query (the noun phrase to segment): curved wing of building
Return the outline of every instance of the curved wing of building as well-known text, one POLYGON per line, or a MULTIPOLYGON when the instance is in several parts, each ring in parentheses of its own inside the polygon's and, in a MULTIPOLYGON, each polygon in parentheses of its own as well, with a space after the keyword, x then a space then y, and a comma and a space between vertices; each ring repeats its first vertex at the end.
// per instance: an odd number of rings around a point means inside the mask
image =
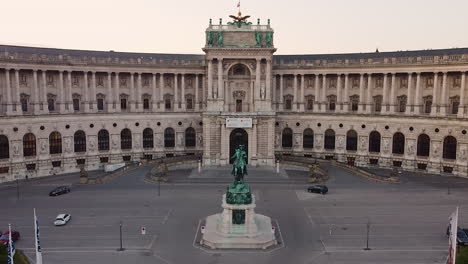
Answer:
POLYGON ((249 164, 272 166, 278 154, 334 159, 361 166, 401 167, 408 170, 451 173, 462 176, 467 176, 467 124, 466 94, 468 63, 468 48, 435 50, 311 55, 275 55, 274 32, 269 23, 253 25, 243 19, 225 24, 210 24, 206 30, 206 43, 203 54, 160 54, 71 50, 0 45, 0 181, 13 180, 16 174, 34 177, 77 171, 80 164, 88 170, 101 168, 105 165, 171 155, 202 154, 205 166, 227 164, 234 149, 241 144, 247 145, 249 164))

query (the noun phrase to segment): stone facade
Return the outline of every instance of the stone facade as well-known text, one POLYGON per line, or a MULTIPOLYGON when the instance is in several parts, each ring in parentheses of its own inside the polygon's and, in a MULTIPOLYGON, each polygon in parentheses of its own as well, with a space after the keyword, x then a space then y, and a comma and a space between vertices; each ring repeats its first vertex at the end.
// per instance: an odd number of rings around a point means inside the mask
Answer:
POLYGON ((277 154, 290 154, 333 159, 363 166, 401 167, 408 170, 451 173, 467 177, 467 152, 468 148, 466 94, 468 63, 468 49, 458 49, 318 55, 274 55, 273 29, 268 25, 209 25, 206 31, 207 41, 203 55, 153 54, 68 50, 0 45, 0 179, 4 181, 78 171, 77 164, 84 163, 87 169, 97 169, 108 163, 149 159, 159 156, 203 153, 203 162, 206 166, 227 164, 235 135, 240 130, 226 125, 226 118, 250 118, 253 125, 240 128, 245 134, 250 165, 273 166, 277 154))

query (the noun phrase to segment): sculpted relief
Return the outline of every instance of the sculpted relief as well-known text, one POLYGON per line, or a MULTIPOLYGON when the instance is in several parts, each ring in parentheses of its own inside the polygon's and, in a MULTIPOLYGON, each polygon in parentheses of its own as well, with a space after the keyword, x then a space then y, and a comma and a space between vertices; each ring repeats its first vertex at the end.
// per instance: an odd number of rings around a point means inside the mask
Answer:
POLYGON ((318 148, 316 149, 320 149, 322 148, 323 140, 323 136, 322 134, 318 134, 316 137, 315 146, 318 148))
POLYGON ((72 142, 70 137, 66 137, 64 141, 65 149, 65 153, 71 153, 72 151, 72 142))

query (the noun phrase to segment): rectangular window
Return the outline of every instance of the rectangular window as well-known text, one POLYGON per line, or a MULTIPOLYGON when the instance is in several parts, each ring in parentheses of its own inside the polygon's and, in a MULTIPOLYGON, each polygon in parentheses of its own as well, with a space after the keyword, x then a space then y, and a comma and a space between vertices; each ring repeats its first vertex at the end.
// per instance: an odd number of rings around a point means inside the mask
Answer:
POLYGON ((190 110, 193 109, 193 102, 192 98, 188 98, 187 100, 187 104, 186 108, 190 110))
POLYGON ((145 98, 143 101, 143 109, 145 110, 149 110, 150 106, 149 108, 150 103, 149 105, 149 99, 145 98))
POLYGON ((167 110, 171 110, 171 100, 170 99, 166 99, 165 102, 165 109, 167 110))
POLYGON ((393 161, 393 166, 396 167, 401 167, 402 165, 402 161, 393 161))
POLYGON ((353 100, 351 107, 352 105, 352 111, 357 111, 358 109, 358 102, 354 101, 353 100))
POLYGON ((242 100, 238 99, 236 101, 236 112, 242 112, 242 100))
POLYGON ((329 104, 329 110, 331 111, 335 111, 336 110, 336 106, 335 101, 330 101, 329 104))
POLYGON ((108 157, 100 157, 100 163, 108 163, 109 159, 108 157))
POLYGON ((123 161, 131 161, 131 156, 124 156, 122 157, 123 161))
POLYGON ((145 160, 149 161, 153 159, 153 155, 147 154, 145 154, 144 157, 145 160))
POLYGON ((313 110, 313 99, 308 99, 307 102, 307 110, 313 110))
POLYGON ((286 99, 285 110, 291 110, 292 108, 292 100, 290 99, 286 99))
POLYGON ((127 99, 123 98, 119 101, 121 101, 121 110, 126 110, 127 108, 127 99))
POLYGON ((48 99, 48 110, 51 111, 55 111, 55 104, 53 99, 48 99))
POLYGON ((52 161, 52 167, 56 168, 57 167, 61 167, 61 161, 52 161))
POLYGON ((421 170, 426 170, 427 168, 427 164, 423 163, 418 163, 417 166, 418 169, 421 170))
POLYGON ((76 161, 77 165, 84 165, 86 160, 84 159, 77 159, 76 161))
POLYGON ((32 164, 26 164, 26 169, 29 171, 34 171, 36 168, 36 164, 34 163, 32 164))
POLYGON ((20 98, 21 108, 23 112, 28 112, 28 100, 24 98, 22 98, 21 100, 20 98))
POLYGON ((9 167, 0 167, 0 174, 5 174, 9 172, 9 167))
POLYGON ((80 103, 79 99, 75 98, 74 100, 73 98, 73 107, 74 111, 79 111, 80 109, 80 103))
POLYGON ((451 114, 452 114, 456 115, 458 112, 459 102, 455 101, 453 102, 452 103, 452 107, 451 111, 452 109, 451 114))
POLYGON ((432 103, 433 102, 429 100, 425 102, 425 109, 424 109, 427 114, 431 113, 432 103))
POLYGON ((97 105, 98 111, 103 111, 104 109, 104 99, 100 98, 98 99, 97 100, 97 105))
POLYGON ((378 165, 378 159, 369 159, 369 163, 372 165, 378 165))

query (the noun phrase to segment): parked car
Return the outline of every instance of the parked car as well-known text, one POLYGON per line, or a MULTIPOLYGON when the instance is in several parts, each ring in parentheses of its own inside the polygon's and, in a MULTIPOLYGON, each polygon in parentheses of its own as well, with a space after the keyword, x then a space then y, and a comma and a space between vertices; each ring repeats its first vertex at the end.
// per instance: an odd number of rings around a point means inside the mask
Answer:
MULTIPOLYGON (((5 245, 9 243, 9 232, 4 232, 0 237, 0 244, 4 244, 5 245)), ((17 231, 12 231, 11 235, 12 237, 12 241, 15 242, 20 239, 20 233, 17 231)))
POLYGON ((325 194, 329 191, 328 190, 327 186, 323 185, 315 185, 308 187, 307 191, 310 193, 316 193, 325 194))
POLYGON ((67 186, 60 186, 53 189, 53 190, 49 192, 49 196, 55 196, 63 194, 68 193, 72 190, 69 189, 71 188, 67 186))
POLYGON ((69 214, 59 214, 56 218, 54 222, 55 227, 56 226, 60 226, 64 225, 71 219, 71 215, 69 214))
MULTIPOLYGON (((468 236, 466 231, 468 231, 468 229, 463 229, 459 227, 457 229, 457 244, 460 245, 468 245, 468 236)), ((450 234, 450 224, 447 228, 446 235, 449 236, 450 234)))

